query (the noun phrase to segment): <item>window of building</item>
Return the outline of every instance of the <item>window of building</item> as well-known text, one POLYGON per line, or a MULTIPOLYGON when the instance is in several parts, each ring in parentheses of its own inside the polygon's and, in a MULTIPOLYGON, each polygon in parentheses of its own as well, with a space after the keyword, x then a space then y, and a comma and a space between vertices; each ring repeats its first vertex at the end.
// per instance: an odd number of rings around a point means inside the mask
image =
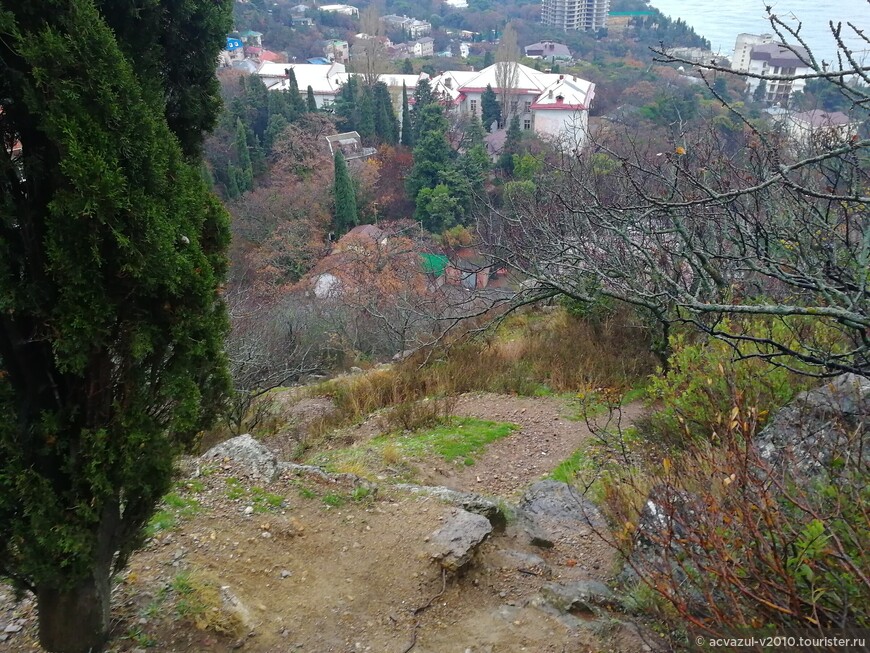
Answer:
POLYGON ((527 118, 527 119, 524 120, 523 126, 524 130, 530 130, 531 128, 531 120, 527 118))
POLYGON ((511 112, 512 114, 516 114, 518 110, 518 102, 517 100, 513 100, 512 102, 511 100, 511 112))
POLYGON ((531 101, 526 101, 525 104, 525 113, 529 113, 531 110, 531 101))
POLYGON ((470 109, 472 114, 476 116, 477 108, 477 100, 475 99, 471 99, 470 102, 470 109))

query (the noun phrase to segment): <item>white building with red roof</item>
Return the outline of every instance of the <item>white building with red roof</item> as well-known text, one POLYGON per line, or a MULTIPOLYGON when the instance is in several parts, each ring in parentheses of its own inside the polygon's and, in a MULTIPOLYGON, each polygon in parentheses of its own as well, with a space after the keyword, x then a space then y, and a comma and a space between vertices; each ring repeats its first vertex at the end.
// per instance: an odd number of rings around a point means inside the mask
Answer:
MULTIPOLYGON (((531 130, 539 135, 567 141, 574 146, 582 146, 587 140, 589 109, 594 98, 595 84, 574 76, 541 72, 520 64, 508 64, 516 67, 515 74, 509 76, 516 80, 507 96, 508 107, 502 107, 502 115, 519 115, 521 129, 531 130)), ((433 90, 439 92, 460 113, 481 115, 482 96, 488 85, 492 88, 501 101, 500 82, 506 76, 499 73, 499 66, 506 65, 497 63, 478 72, 448 71, 432 79, 433 90)))
MULTIPOLYGON (((546 73, 515 63, 515 82, 507 95, 507 106, 502 108, 503 117, 518 115, 522 129, 533 131, 539 135, 565 141, 574 148, 582 147, 587 139, 589 110, 595 94, 595 84, 575 76, 546 73)), ((318 108, 327 107, 333 103, 342 86, 353 73, 346 73, 343 65, 284 64, 265 62, 260 66, 259 74, 270 90, 285 90, 288 86, 286 69, 293 68, 300 92, 304 94, 311 85, 318 108)), ((431 88, 442 97, 446 105, 456 112, 481 116, 483 94, 489 84, 501 100, 499 67, 506 64, 495 64, 480 71, 446 71, 430 79, 431 88)), ((423 73, 417 75, 382 74, 378 78, 390 87, 396 107, 400 107, 402 86, 407 87, 409 95, 413 93, 419 80, 428 76, 423 73)))

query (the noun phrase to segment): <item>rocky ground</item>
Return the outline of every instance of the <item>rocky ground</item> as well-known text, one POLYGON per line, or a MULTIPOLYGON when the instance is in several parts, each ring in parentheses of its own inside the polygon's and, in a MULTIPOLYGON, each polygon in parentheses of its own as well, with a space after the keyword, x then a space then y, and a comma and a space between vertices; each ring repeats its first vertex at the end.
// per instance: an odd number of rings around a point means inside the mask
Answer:
MULTIPOLYGON (((517 423, 521 429, 490 446, 473 467, 446 466, 435 461, 423 465, 421 483, 488 495, 516 504, 507 523, 492 514, 494 503, 382 483, 376 488, 348 476, 330 476, 297 466, 283 465, 263 449, 252 458, 235 450, 192 462, 166 510, 166 524, 135 557, 115 588, 112 651, 220 651, 283 652, 466 653, 644 651, 654 644, 619 611, 619 602, 605 586, 616 571, 603 520, 594 508, 556 482, 534 483, 590 439, 586 424, 569 419, 570 411, 563 400, 475 394, 458 399, 456 414, 517 423)), ((37 652, 35 606, 29 598, 15 604, 9 591, 0 587, 0 651, 37 652)), ((629 421, 639 414, 640 407, 629 406, 622 417, 629 421)))

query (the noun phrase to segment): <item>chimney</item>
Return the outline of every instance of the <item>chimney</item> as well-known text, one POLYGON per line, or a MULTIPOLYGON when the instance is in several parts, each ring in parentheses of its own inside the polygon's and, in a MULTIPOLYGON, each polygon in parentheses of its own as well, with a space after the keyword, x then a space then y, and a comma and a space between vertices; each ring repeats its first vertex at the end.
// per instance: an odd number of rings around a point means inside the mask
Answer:
POLYGON ((560 81, 564 80, 564 75, 562 74, 559 75, 559 79, 560 81))
POLYGON ((573 77, 573 81, 576 82, 577 82, 577 78, 575 74, 573 77))
POLYGON ((553 98, 553 91, 551 88, 548 93, 548 98, 551 99, 553 98))
POLYGON ((562 95, 558 95, 557 97, 556 95, 556 100, 557 104, 561 104, 563 102, 564 98, 562 95))
POLYGON ((452 89, 452 79, 450 78, 445 78, 444 83, 446 88, 451 89, 452 89))

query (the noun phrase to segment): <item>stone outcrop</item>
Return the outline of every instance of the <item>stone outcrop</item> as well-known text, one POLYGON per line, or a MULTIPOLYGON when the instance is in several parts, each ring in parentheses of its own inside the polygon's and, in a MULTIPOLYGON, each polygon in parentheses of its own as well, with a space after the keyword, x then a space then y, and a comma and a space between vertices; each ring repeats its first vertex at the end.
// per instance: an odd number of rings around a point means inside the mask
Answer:
POLYGON ((865 435, 870 424, 870 380, 850 373, 835 378, 818 388, 799 394, 790 404, 779 411, 755 439, 761 457, 777 470, 806 477, 819 475, 836 458, 840 468, 870 465, 870 447, 865 446, 865 435))
POLYGON ((489 535, 492 531, 492 526, 486 517, 463 510, 458 510, 446 522, 443 526, 434 532, 430 537, 430 544, 433 559, 438 560, 444 569, 454 572, 459 570, 469 563, 476 549, 489 535))
POLYGON ((603 516, 595 505, 584 498, 566 483, 550 480, 534 483, 522 497, 517 509, 517 522, 519 527, 524 530, 531 544, 542 547, 552 547, 557 541, 575 537, 579 534, 588 533, 596 529, 606 529, 606 523, 603 516))

